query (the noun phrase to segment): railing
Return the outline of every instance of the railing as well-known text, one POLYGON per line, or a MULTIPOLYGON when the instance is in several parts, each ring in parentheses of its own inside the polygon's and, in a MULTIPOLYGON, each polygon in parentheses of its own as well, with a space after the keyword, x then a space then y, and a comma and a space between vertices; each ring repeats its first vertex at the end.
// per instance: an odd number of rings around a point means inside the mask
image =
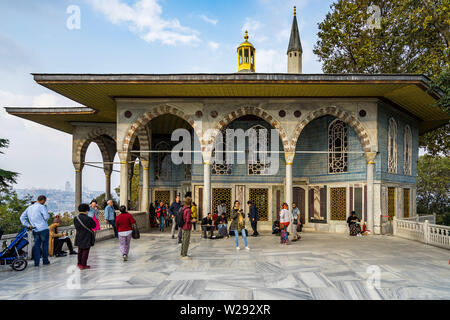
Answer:
POLYGON ((431 245, 447 249, 450 249, 450 227, 433 224, 430 224, 428 220, 426 220, 423 222, 415 221, 411 221, 411 219, 398 219, 394 217, 393 224, 393 234, 400 237, 425 243, 431 245))
MULTIPOLYGON (((109 223, 104 221, 104 214, 102 211, 99 215, 100 230, 96 231, 96 241, 100 241, 109 239, 114 237, 114 232, 112 227, 109 223)), ((139 230, 142 231, 148 230, 149 226, 149 220, 147 212, 130 212, 135 219, 139 230)), ((58 233, 62 233, 67 232, 69 238, 74 242, 75 238, 76 232, 74 225, 69 226, 61 227, 58 228, 58 233)), ((9 235, 4 235, 0 241, 1 247, 0 249, 6 248, 15 238, 17 234, 7 234, 9 235)), ((29 243, 26 248, 27 256, 30 260, 32 256, 32 250, 34 243, 34 238, 32 234, 32 231, 28 231, 28 239, 29 243)))

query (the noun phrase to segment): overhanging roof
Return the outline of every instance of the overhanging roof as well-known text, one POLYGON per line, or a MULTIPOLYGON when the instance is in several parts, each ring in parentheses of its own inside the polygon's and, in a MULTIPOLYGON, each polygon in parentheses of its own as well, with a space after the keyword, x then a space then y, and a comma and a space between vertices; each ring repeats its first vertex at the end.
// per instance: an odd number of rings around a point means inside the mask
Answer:
POLYGON ((409 74, 292 74, 234 73, 232 74, 33 74, 35 81, 45 87, 83 105, 88 108, 38 108, 7 108, 8 113, 69 133, 73 132, 70 122, 78 121, 93 122, 116 122, 116 109, 115 98, 153 98, 157 97, 166 98, 249 98, 262 97, 285 98, 377 98, 391 102, 394 106, 407 112, 420 121, 420 132, 423 133, 447 123, 450 119, 449 115, 434 105, 439 97, 438 93, 429 91, 430 80, 423 75, 409 74))

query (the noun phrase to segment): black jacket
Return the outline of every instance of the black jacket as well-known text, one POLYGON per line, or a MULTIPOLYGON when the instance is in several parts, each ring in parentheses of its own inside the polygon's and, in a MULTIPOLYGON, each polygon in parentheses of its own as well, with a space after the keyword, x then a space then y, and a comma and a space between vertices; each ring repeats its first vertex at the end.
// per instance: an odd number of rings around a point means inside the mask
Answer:
POLYGON ((212 219, 209 219, 206 217, 202 219, 202 223, 201 224, 202 226, 207 225, 213 226, 213 224, 212 219))
POLYGON ((253 220, 254 218, 256 223, 258 220, 258 216, 257 209, 255 205, 251 205, 250 209, 249 218, 250 216, 250 221, 253 222, 252 218, 253 220))
POLYGON ((76 229, 75 243, 74 243, 77 247, 82 249, 86 249, 90 248, 93 244, 92 244, 95 240, 94 232, 90 230, 95 229, 96 225, 93 219, 86 214, 79 214, 79 217, 82 222, 89 230, 83 227, 76 216, 74 220, 74 225, 76 229))

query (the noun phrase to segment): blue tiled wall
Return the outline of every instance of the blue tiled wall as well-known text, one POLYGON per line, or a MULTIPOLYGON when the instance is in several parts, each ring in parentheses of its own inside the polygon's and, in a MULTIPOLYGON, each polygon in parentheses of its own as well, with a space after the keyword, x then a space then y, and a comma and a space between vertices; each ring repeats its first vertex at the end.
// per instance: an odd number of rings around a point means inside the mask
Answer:
POLYGON ((378 134, 379 152, 376 161, 375 178, 379 180, 402 183, 416 183, 418 152, 419 147, 418 145, 419 135, 418 130, 419 122, 410 116, 384 103, 379 103, 378 122, 378 134), (388 173, 388 136, 389 120, 392 116, 397 122, 397 174, 388 173), (411 129, 412 139, 412 175, 408 176, 404 175, 404 130, 406 125, 409 125, 411 129))
MULTIPOLYGON (((357 181, 366 179, 366 166, 364 154, 348 154, 348 173, 332 174, 328 173, 328 154, 307 154, 297 153, 294 160, 293 169, 293 173, 294 177, 309 177, 311 183, 320 183, 350 181, 357 181)), ((296 151, 328 151, 328 128, 331 122, 337 119, 331 116, 326 116, 315 120, 310 123, 305 127, 300 136, 296 146, 296 151)), ((348 151, 362 151, 360 140, 353 129, 347 125, 348 133, 348 151)))

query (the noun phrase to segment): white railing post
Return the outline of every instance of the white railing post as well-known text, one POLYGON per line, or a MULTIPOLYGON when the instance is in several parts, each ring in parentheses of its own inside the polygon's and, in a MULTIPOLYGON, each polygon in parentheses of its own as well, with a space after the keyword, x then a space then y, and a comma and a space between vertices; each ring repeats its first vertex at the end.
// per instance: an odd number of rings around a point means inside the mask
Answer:
POLYGON ((393 235, 395 236, 397 233, 397 219, 395 215, 393 218, 393 235))
POLYGON ((427 244, 429 243, 429 220, 425 220, 424 225, 423 223, 424 233, 424 243, 427 244))

